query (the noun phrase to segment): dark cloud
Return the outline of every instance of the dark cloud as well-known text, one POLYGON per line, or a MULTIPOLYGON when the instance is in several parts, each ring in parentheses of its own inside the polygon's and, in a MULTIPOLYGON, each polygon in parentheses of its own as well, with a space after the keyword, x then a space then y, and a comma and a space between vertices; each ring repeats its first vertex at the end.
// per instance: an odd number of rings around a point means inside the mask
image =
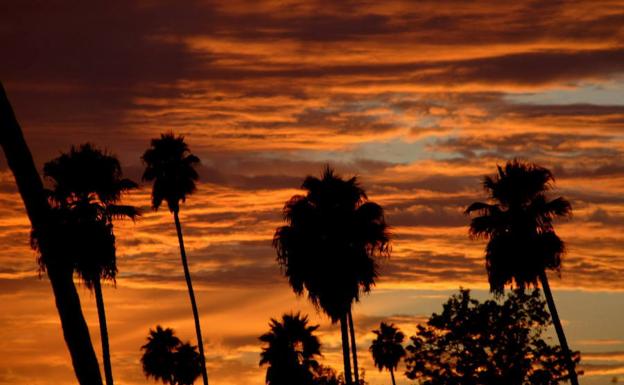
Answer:
POLYGON ((404 255, 395 257, 382 264, 381 269, 383 280, 387 280, 393 282, 434 282, 440 280, 452 282, 474 282, 475 278, 483 276, 485 272, 484 262, 480 259, 477 260, 469 258, 464 254, 459 253, 455 254, 443 254, 430 251, 414 251, 404 255))

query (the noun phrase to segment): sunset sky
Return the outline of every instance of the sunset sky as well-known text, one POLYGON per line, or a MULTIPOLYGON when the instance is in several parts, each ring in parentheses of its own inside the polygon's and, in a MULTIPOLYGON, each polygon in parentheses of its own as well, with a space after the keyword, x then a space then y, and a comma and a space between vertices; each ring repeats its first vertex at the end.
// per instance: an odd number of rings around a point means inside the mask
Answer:
MULTIPOLYGON (((551 168, 556 178, 556 193, 572 200, 574 218, 557 224, 557 231, 568 246, 560 277, 551 272, 551 284, 571 347, 582 351, 583 385, 607 385, 615 378, 624 383, 624 1, 285 1, 195 0, 93 1, 21 0, 0 2, 0 75, 39 167, 72 145, 90 141, 120 157, 126 175, 139 181, 142 171, 140 157, 152 138, 169 131, 184 135, 193 152, 202 159, 198 189, 180 210, 205 339, 211 385, 263 384, 265 369, 258 366, 261 345, 257 337, 268 330, 268 321, 290 311, 307 313, 319 327, 325 363, 341 368, 339 329, 302 299, 297 299, 280 272, 271 243, 285 201, 297 192, 305 175, 318 175, 328 162, 343 176, 358 176, 370 199, 384 206, 393 234, 392 257, 383 261, 379 285, 354 308, 360 360, 371 385, 389 384, 389 374, 376 371, 368 352, 373 330, 383 320, 396 323, 408 336, 458 288, 471 288, 481 300, 489 297, 483 256, 484 242, 469 239, 464 208, 473 201, 486 199, 479 182, 499 164, 516 157, 551 168)), ((140 221, 116 223, 119 275, 116 286, 104 287, 113 369, 117 385, 146 384, 139 361, 148 330, 158 324, 174 328, 182 340, 195 340, 192 316, 182 271, 173 221, 167 209, 155 213, 149 209, 150 185, 124 199, 145 211, 140 221)), ((0 384, 76 384, 47 277, 39 278, 35 252, 29 248, 29 224, 3 155, 0 171, 0 384)), ((94 296, 82 285, 79 290, 100 363, 101 353, 94 296)), ((409 384, 401 374, 399 384, 409 384)))

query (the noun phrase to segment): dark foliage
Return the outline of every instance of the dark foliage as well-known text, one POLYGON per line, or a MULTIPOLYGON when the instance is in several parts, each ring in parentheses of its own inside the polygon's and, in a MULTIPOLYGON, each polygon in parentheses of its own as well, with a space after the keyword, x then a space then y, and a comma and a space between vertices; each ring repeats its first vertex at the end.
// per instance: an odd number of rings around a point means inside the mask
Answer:
POLYGON ((141 360, 143 370, 146 376, 170 385, 192 385, 201 373, 201 368, 200 357, 196 347, 187 343, 183 343, 174 335, 174 331, 171 328, 163 329, 159 324, 155 330, 150 330, 147 343, 140 348, 144 351, 141 360))
POLYGON ((157 210, 165 199, 170 210, 177 213, 180 201, 184 202, 187 196, 196 191, 197 172, 195 168, 200 162, 198 157, 190 153, 189 147, 184 141, 184 137, 171 134, 162 134, 160 138, 151 140, 151 147, 143 154, 142 159, 146 166, 143 176, 143 180, 153 182, 152 199, 152 207, 157 210))
POLYGON ((319 325, 308 326, 308 318, 299 314, 284 314, 281 321, 271 319, 269 332, 259 337, 262 342, 267 345, 262 348, 260 365, 268 365, 265 382, 269 385, 289 385, 293 384, 308 385, 314 384, 314 379, 319 366, 317 359, 320 355, 320 343, 317 337, 313 334, 319 325))
POLYGON ((399 362, 406 354, 402 344, 405 337, 403 333, 396 328, 393 324, 387 324, 381 321, 379 330, 374 330, 373 332, 377 337, 371 344, 370 349, 375 365, 380 371, 384 369, 391 370, 396 370, 399 362))
MULTIPOLYGON (((52 184, 51 189, 46 190, 52 209, 53 223, 46 232, 47 242, 56 243, 65 250, 62 261, 39 260, 42 270, 50 263, 63 263, 71 265, 90 289, 95 280, 104 279, 114 280, 116 273, 115 238, 113 232, 113 219, 129 218, 134 220, 139 214, 138 210, 132 206, 117 204, 123 193, 138 187, 133 181, 123 178, 121 167, 116 157, 101 151, 88 143, 77 147, 72 147, 68 153, 63 154, 44 165, 44 175, 52 184)), ((38 249, 41 235, 33 231, 33 246, 38 249)))
MULTIPOLYGON (((424 385, 555 385, 569 378, 566 368, 566 357, 559 346, 549 345, 542 335, 550 322, 550 317, 537 289, 528 294, 519 288, 508 295, 503 303, 490 300, 481 303, 471 298, 469 290, 462 290, 445 304, 441 314, 433 314, 426 325, 418 325, 417 334, 411 338, 411 345, 407 346, 408 355, 405 361, 407 365, 406 376, 424 385)), ((580 352, 574 352, 575 362, 580 360, 580 352)))
POLYGON ((277 229, 273 243, 278 255, 277 259, 296 294, 301 295, 306 291, 311 302, 325 311, 334 323, 348 312, 353 301, 359 300, 361 292, 369 292, 377 277, 377 266, 376 257, 387 254, 389 250, 389 235, 382 208, 378 204, 368 201, 365 193, 355 178, 344 180, 338 176, 328 166, 320 179, 310 176, 305 179, 302 187, 308 194, 293 196, 284 206, 284 218, 288 224, 277 229))
POLYGON ((491 290, 501 295, 506 284, 516 283, 517 287, 536 286, 540 275, 546 269, 559 270, 562 256, 565 250, 564 244, 556 234, 553 227, 553 219, 571 215, 571 204, 562 197, 550 200, 545 196, 555 179, 549 170, 532 164, 510 161, 503 167, 498 166, 498 174, 493 177, 485 177, 483 185, 492 203, 475 202, 466 209, 466 213, 478 212, 479 216, 473 217, 470 226, 470 234, 474 237, 481 237, 489 240, 486 249, 486 264, 491 290))

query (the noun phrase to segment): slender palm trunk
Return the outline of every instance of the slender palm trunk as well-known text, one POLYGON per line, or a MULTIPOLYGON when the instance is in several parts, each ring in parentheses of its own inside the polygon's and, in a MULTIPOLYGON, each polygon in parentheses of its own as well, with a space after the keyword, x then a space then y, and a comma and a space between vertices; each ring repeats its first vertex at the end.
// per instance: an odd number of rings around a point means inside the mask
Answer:
MULTIPOLYGON (((55 298, 55 302, 60 319, 65 341, 71 357, 75 375, 81 385, 101 385, 102 381, 99 366, 82 311, 78 294, 73 281, 73 270, 65 266, 48 266, 47 271, 55 298)), ((3 88, 0 83, 0 144, 5 154, 8 165, 14 176, 28 216, 33 228, 38 231, 44 231, 47 224, 50 220, 49 209, 41 180, 33 161, 31 153, 24 139, 21 128, 15 117, 14 113, 3 88)), ((45 260, 54 260, 55 256, 62 255, 62 250, 52 250, 46 245, 41 245, 41 253, 45 260)))
POLYGON ((94 290, 95 294, 99 321, 102 349, 102 355, 106 384, 109 385, 113 385, 113 379, 110 355, 108 334, 106 316, 100 279, 96 279, 94 282, 94 290))
POLYGON ((579 385, 578 379, 575 367, 563 328, 557 311, 546 273, 544 270, 540 275, 540 279, 554 325, 560 344, 560 345, 566 356, 566 361, 570 378, 571 385, 579 385))
POLYGON ((178 209, 173 212, 179 243, 182 263, 183 265, 185 277, 189 293, 194 319, 200 357, 202 372, 203 384, 208 385, 208 379, 205 361, 205 357, 202 337, 200 325, 199 316, 194 293, 184 245, 182 231, 178 213, 178 209))
POLYGON ((340 323, 342 340, 343 357, 344 367, 344 374, 346 385, 352 385, 351 363, 351 359, 349 345, 349 338, 347 314, 346 312, 340 319, 340 323))
POLYGON ((357 350, 357 346, 355 337, 354 324, 352 316, 352 310, 350 309, 348 313, 349 329, 350 331, 351 347, 353 358, 353 365, 354 383, 357 385, 360 383, 359 378, 358 363, 357 350))
POLYGON ((394 373, 394 369, 392 368, 390 368, 390 372, 392 383, 394 385, 396 385, 394 373))

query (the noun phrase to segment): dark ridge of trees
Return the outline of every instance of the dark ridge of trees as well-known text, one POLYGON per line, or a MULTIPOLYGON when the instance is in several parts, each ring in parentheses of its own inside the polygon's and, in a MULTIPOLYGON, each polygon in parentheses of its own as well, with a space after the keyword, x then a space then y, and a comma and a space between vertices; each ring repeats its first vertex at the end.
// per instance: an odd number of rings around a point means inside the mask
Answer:
POLYGON ((102 381, 99 366, 80 304, 80 300, 73 279, 73 267, 64 256, 67 252, 66 245, 54 239, 54 229, 58 224, 50 206, 39 174, 36 168, 29 148, 25 141, 20 125, 17 121, 4 89, 0 83, 0 144, 6 157, 8 165, 14 176, 34 233, 39 234, 38 245, 42 260, 47 262, 46 271, 52 287, 65 341, 69 351, 77 380, 82 385, 101 385, 102 381))
POLYGON ((321 357, 320 349, 321 345, 314 332, 318 329, 318 325, 308 326, 308 317, 298 314, 283 314, 281 321, 272 318, 269 324, 271 330, 258 338, 266 345, 262 348, 260 366, 267 366, 265 381, 267 385, 314 385, 316 374, 320 367, 317 359, 321 357))
POLYGON ((396 385, 394 372, 397 368, 400 361, 406 354, 403 344, 405 336, 399 329, 392 324, 381 322, 378 330, 372 331, 377 337, 373 341, 369 349, 371 352, 375 365, 380 371, 385 369, 389 371, 391 376, 392 384, 396 385))
POLYGON ((196 347, 188 343, 182 343, 180 339, 176 337, 174 331, 169 328, 164 329, 159 325, 153 330, 150 329, 146 344, 140 348, 144 351, 141 358, 141 362, 144 374, 149 378, 150 377, 157 381, 161 381, 165 384, 174 385, 192 385, 202 372, 201 359, 196 347))
MULTIPOLYGON (((114 283, 117 271, 115 237, 113 231, 113 219, 129 218, 135 220, 139 213, 135 207, 117 204, 123 193, 138 187, 136 183, 122 177, 121 165, 116 158, 97 149, 92 145, 87 143, 77 148, 73 146, 68 153, 63 154, 44 165, 44 175, 52 184, 52 190, 46 190, 57 223, 54 240, 65 244, 67 263, 73 265, 74 270, 90 290, 95 292, 101 336, 105 376, 107 385, 113 385, 113 380, 104 303, 101 285, 101 280, 107 280, 114 283)), ((42 271, 54 261, 45 261, 45 256, 41 255, 39 261, 42 271)), ((32 237, 33 244, 36 249, 39 243, 38 232, 33 232, 32 237)))
POLYGON ((562 257, 565 251, 565 245, 555 232, 553 224, 554 219, 571 216, 571 205, 566 199, 559 197, 552 200, 546 197, 554 182, 554 176, 548 169, 529 163, 525 163, 514 160, 506 163, 504 167, 498 166, 498 173, 494 177, 486 176, 483 182, 483 187, 488 194, 489 202, 475 202, 466 209, 466 214, 475 213, 479 214, 471 219, 470 230, 471 237, 488 239, 485 252, 486 264, 491 291, 498 295, 502 294, 507 283, 521 288, 535 286, 540 282, 545 295, 559 341, 567 358, 567 364, 572 385, 578 385, 574 359, 568 345, 550 288, 546 270, 560 271, 562 257))
POLYGON ((334 323, 340 321, 342 340, 345 380, 348 385, 353 383, 351 372, 348 324, 348 318, 353 302, 358 302, 361 294, 370 292, 377 276, 377 257, 389 255, 389 234, 381 206, 367 200, 367 196, 355 177, 345 180, 340 177, 328 166, 320 179, 309 175, 301 185, 307 194, 293 196, 284 207, 284 218, 287 224, 277 229, 272 242, 277 252, 277 259, 294 292, 299 296, 306 292, 309 300, 318 308, 322 309, 334 323))
POLYGON ((169 209, 173 214, 179 243, 182 264, 189 294, 194 319, 201 364, 203 385, 208 385, 208 378, 205 361, 205 356, 198 309, 194 292, 184 244, 183 235, 179 216, 180 202, 184 202, 187 196, 195 191, 198 174, 195 168, 200 162, 199 158, 191 153, 189 147, 184 141, 184 137, 171 134, 162 134, 160 138, 152 139, 150 148, 146 150, 141 159, 146 166, 143 176, 144 181, 153 182, 152 195, 152 208, 157 211, 164 200, 167 204, 169 209))
MULTIPOLYGON (((411 343, 407 348, 408 354, 405 360, 407 366, 406 377, 425 385, 555 385, 570 378, 566 363, 567 356, 561 347, 549 345, 542 335, 550 323, 550 318, 538 289, 526 294, 523 289, 516 289, 503 301, 489 300, 482 303, 470 297, 470 290, 461 290, 444 304, 442 313, 432 315, 425 325, 419 325, 416 335, 411 338, 411 343)), ((574 363, 580 361, 580 352, 574 352, 574 363)))

